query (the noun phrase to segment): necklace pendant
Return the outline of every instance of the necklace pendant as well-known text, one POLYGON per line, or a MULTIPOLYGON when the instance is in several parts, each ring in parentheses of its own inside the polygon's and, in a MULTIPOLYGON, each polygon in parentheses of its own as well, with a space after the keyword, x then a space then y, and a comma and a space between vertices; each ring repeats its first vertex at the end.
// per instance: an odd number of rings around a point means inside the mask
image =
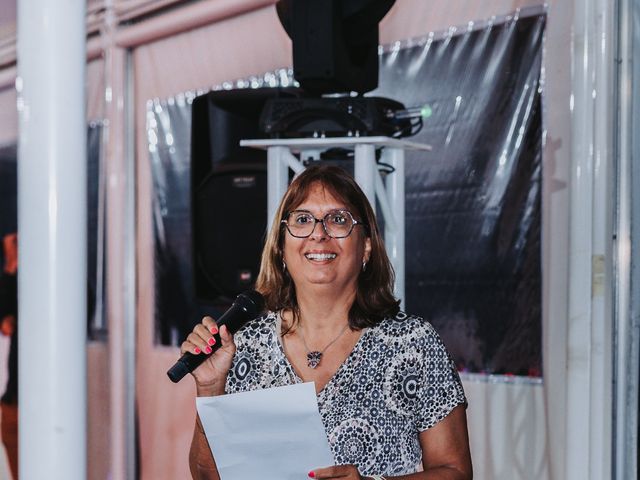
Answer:
POLYGON ((310 368, 315 369, 319 364, 321 360, 322 356, 322 352, 316 351, 312 351, 307 353, 307 363, 310 368))

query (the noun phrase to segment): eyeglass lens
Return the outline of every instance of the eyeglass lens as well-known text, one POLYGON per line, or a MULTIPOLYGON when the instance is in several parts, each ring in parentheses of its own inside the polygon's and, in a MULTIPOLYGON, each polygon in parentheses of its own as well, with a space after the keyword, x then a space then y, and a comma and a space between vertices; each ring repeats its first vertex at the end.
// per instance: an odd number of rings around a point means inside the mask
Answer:
POLYGON ((344 238, 350 234, 354 225, 354 220, 351 214, 347 211, 336 211, 327 213, 321 220, 314 217, 310 212, 300 211, 294 211, 289 214, 286 223, 290 233, 294 236, 299 237, 307 237, 311 235, 317 222, 321 222, 327 234, 334 238, 344 238))

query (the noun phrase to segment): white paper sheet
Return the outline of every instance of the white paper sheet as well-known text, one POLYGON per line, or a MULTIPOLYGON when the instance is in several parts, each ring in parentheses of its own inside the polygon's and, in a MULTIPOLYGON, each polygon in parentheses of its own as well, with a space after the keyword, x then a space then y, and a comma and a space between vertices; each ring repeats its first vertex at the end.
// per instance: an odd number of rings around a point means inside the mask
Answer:
POLYGON ((303 383, 289 386, 211 397, 198 397, 196 401, 197 409, 216 462, 221 480, 249 480, 253 478, 264 480, 304 480, 311 469, 333 465, 334 461, 318 409, 314 383, 303 383))

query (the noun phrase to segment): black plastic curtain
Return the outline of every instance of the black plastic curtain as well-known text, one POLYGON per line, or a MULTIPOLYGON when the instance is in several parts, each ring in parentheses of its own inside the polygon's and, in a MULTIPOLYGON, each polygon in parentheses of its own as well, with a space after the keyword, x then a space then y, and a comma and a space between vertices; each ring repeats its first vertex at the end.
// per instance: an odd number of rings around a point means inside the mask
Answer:
MULTIPOLYGON (((444 338, 461 371, 541 376, 541 182, 542 128, 540 76, 545 15, 510 19, 461 31, 451 30, 381 48, 379 88, 372 95, 389 97, 424 111, 423 129, 410 140, 432 145, 432 152, 406 152, 406 310, 428 318, 444 338)), ((179 344, 201 315, 193 294, 191 258, 189 151, 191 115, 190 101, 195 94, 183 94, 171 99, 149 101, 147 114, 149 150, 154 186, 154 220, 156 255, 156 339, 163 344, 179 344)), ((228 83, 227 87, 244 88, 289 85, 293 80, 285 70, 228 83)))

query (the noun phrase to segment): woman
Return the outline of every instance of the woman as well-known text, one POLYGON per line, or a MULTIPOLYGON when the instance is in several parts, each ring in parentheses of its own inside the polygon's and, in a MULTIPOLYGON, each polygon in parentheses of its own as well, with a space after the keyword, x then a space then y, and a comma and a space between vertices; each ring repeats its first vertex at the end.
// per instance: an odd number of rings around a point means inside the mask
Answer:
MULTIPOLYGON (((193 372, 198 396, 210 396, 314 381, 321 416, 337 466, 319 466, 308 474, 316 479, 470 479, 472 475, 465 414, 466 401, 459 377, 439 337, 425 320, 400 312, 392 292, 393 274, 370 204, 351 176, 338 166, 310 166, 292 182, 282 200, 264 248, 256 289, 264 295, 268 313, 244 326, 233 338, 224 326, 219 330, 222 347, 193 372)), ((218 478, 214 460, 198 420, 190 453, 190 466, 194 478, 218 478)), ((212 318, 206 316, 181 345, 181 352, 210 353, 217 327, 212 318)))

